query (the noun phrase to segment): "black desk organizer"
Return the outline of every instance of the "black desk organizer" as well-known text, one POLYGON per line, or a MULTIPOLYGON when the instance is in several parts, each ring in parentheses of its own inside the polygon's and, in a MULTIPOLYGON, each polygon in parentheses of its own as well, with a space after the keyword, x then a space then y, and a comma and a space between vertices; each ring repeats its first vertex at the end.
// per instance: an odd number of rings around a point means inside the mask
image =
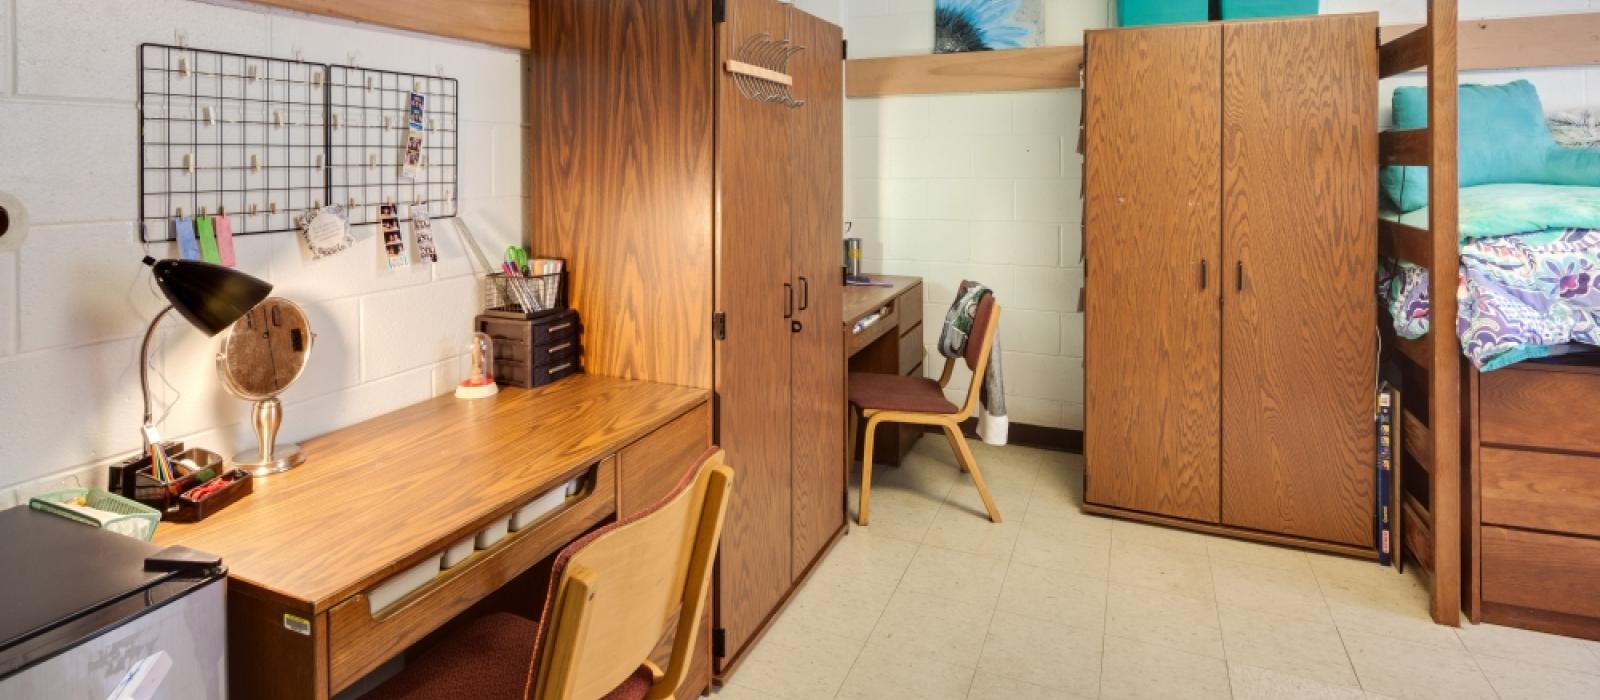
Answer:
MULTIPOLYGON (((229 484, 200 501, 189 497, 187 493, 197 485, 191 475, 184 475, 171 482, 161 482, 152 475, 151 460, 148 454, 142 454, 109 466, 109 491, 134 500, 159 511, 164 522, 197 522, 210 516, 243 497, 253 492, 253 478, 246 472, 236 469, 220 469, 215 479, 225 479, 229 484)), ((182 442, 164 442, 160 445, 170 458, 175 459, 185 451, 182 442)))
POLYGON ((477 316, 476 329, 490 336, 494 343, 494 374, 497 383, 505 386, 536 387, 551 383, 565 377, 582 372, 581 324, 577 310, 562 309, 543 313, 527 319, 518 319, 486 314, 477 316))

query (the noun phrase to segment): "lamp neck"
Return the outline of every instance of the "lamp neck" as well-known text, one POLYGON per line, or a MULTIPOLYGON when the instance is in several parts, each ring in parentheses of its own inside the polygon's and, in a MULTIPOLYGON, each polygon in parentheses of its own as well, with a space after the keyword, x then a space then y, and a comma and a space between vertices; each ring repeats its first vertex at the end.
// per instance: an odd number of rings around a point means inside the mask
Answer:
POLYGON ((168 305, 159 312, 151 321, 144 336, 141 348, 139 370, 142 391, 144 412, 143 417, 143 425, 148 428, 153 422, 153 412, 149 378, 149 358, 152 342, 157 328, 166 315, 174 309, 173 305, 168 305))

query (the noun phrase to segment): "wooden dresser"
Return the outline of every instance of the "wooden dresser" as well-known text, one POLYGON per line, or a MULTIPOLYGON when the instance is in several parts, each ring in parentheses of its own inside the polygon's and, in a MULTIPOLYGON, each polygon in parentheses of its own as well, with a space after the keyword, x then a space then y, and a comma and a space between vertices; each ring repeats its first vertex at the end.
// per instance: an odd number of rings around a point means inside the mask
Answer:
POLYGON ((1086 35, 1085 115, 1085 465, 1087 509, 1212 532, 1299 544, 1370 557, 1374 500, 1375 267, 1376 263, 1377 87, 1376 14, 1363 14, 1090 31, 1086 35))
MULTIPOLYGON (((308 441, 304 466, 255 481, 255 491, 208 520, 193 525, 163 524, 156 535, 158 545, 180 544, 221 556, 229 569, 228 614, 230 698, 327 698, 347 687, 592 528, 612 518, 640 510, 667 492, 710 443, 710 406, 703 390, 580 374, 539 389, 504 389, 494 398, 467 401, 445 395, 308 441), (555 510, 437 574, 396 601, 374 611, 370 596, 375 589, 485 530, 548 491, 576 478, 583 487, 555 510)), ((710 683, 710 658, 707 646, 679 697, 695 697, 710 683)))
POLYGON ((1592 357, 1521 363, 1484 374, 1468 368, 1464 413, 1468 436, 1466 519, 1464 574, 1468 612, 1473 620, 1600 640, 1600 416, 1590 408, 1600 392, 1600 362, 1592 357))

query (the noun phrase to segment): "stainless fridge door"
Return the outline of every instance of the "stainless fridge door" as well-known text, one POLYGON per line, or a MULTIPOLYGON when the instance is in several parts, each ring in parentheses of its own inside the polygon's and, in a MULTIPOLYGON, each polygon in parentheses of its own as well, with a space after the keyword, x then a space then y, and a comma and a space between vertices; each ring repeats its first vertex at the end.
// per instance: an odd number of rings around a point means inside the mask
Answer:
POLYGON ((107 700, 134 668, 162 652, 171 663, 151 664, 153 668, 167 667, 158 683, 146 683, 155 690, 138 697, 153 700, 219 700, 226 697, 226 644, 225 579, 219 578, 60 654, 0 682, 0 700, 107 700))

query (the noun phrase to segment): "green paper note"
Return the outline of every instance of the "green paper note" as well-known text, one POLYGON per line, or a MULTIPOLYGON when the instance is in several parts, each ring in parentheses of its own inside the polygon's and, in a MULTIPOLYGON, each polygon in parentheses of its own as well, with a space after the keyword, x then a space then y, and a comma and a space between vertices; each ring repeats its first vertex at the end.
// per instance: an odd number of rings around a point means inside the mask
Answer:
POLYGON ((213 219, 209 217, 196 217, 197 231, 201 249, 202 261, 220 265, 221 259, 213 224, 213 219))

